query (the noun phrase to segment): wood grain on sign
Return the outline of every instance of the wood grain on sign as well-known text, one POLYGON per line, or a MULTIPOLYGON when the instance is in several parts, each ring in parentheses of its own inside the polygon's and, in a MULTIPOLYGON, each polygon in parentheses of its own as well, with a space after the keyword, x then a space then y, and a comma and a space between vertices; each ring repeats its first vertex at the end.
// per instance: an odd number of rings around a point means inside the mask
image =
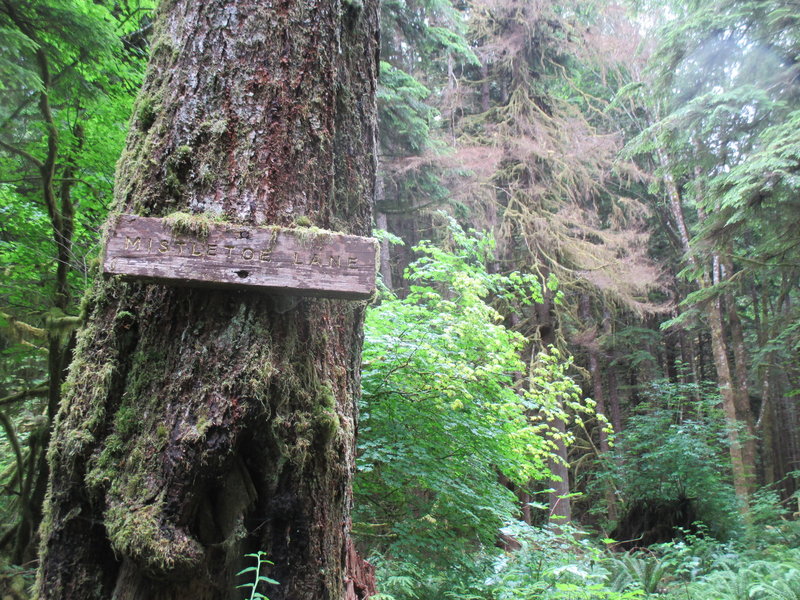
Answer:
POLYGON ((374 239, 303 228, 249 227, 223 223, 210 225, 207 234, 199 235, 173 231, 163 219, 123 215, 118 220, 107 242, 103 264, 104 274, 164 283, 221 287, 259 288, 276 293, 358 299, 368 298, 374 292, 376 272, 376 243, 374 239))

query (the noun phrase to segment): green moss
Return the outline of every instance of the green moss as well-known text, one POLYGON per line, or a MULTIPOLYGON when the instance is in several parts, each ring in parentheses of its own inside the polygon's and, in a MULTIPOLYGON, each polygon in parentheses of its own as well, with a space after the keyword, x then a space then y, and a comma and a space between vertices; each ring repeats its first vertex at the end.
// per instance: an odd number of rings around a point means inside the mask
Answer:
POLYGON ((136 316, 132 313, 125 310, 121 310, 116 313, 115 317, 115 321, 136 321, 136 316))
POLYGON ((170 39, 165 35, 160 35, 151 41, 151 48, 150 52, 151 56, 151 60, 157 60, 161 58, 168 58, 172 60, 178 51, 175 47, 170 39))
POLYGON ((170 573, 189 573, 197 569, 204 555, 202 546, 186 533, 163 520, 163 500, 157 499, 152 502, 140 505, 130 505, 126 503, 111 504, 104 516, 104 520, 109 538, 115 551, 130 557, 145 568, 152 577, 170 573))
POLYGON ((294 221, 295 225, 299 227, 311 227, 312 223, 308 216, 303 215, 298 217, 294 221))
POLYGON ((141 424, 136 410, 130 406, 121 406, 116 413, 114 421, 114 427, 116 432, 124 439, 134 434, 138 429, 141 424))
POLYGON ((192 146, 183 145, 176 148, 166 161, 166 168, 165 187, 173 199, 179 199, 183 194, 183 189, 191 168, 193 153, 192 146))
POLYGON ((313 226, 307 227, 296 227, 292 229, 293 233, 301 244, 305 246, 311 245, 315 242, 325 243, 332 235, 336 235, 336 232, 313 226))
POLYGON ((156 437, 159 443, 159 448, 163 447, 166 443, 169 437, 169 430, 167 426, 163 423, 158 423, 156 430, 156 437))
POLYGON ((214 120, 207 120, 200 124, 200 130, 213 136, 218 137, 222 135, 227 131, 228 125, 228 121, 225 119, 216 119, 214 120))
MULTIPOLYGON (((82 359, 83 353, 76 351, 76 357, 70 369, 70 374, 62 389, 63 402, 69 402, 72 397, 81 397, 84 408, 81 413, 82 421, 78 423, 71 423, 67 435, 63 441, 61 450, 67 455, 74 456, 83 453, 84 449, 94 442, 95 433, 104 421, 106 414, 106 400, 113 381, 117 365, 116 361, 107 361, 100 369, 92 370, 82 359)), ((84 338, 91 332, 91 328, 87 328, 81 332, 84 338)))
POLYGON ((191 214, 178 211, 167 215, 164 219, 164 224, 177 234, 190 235, 202 239, 207 239, 208 235, 213 224, 221 222, 221 218, 217 216, 211 216, 205 213, 197 214, 191 214))
POLYGON ((195 433, 198 438, 202 438, 213 424, 213 422, 210 416, 206 410, 201 410, 197 415, 197 419, 195 423, 195 433))
POLYGON ((315 406, 313 415, 317 435, 319 436, 319 440, 323 445, 327 445, 331 440, 335 438, 341 428, 341 424, 336 409, 336 401, 334 393, 329 384, 322 384, 319 389, 318 402, 315 406))
POLYGON ((173 160, 181 164, 188 162, 191 158, 193 151, 192 147, 187 145, 178 146, 173 154, 173 160))
POLYGON ((148 131, 152 126, 156 120, 158 103, 157 103, 155 98, 151 97, 143 96, 139 101, 136 111, 135 123, 138 129, 144 132, 148 131))

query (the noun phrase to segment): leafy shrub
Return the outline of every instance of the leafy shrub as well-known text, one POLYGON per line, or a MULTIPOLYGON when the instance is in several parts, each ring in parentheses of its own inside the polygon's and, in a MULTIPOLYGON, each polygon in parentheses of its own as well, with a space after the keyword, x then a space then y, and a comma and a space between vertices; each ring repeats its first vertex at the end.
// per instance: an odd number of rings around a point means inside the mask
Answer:
POLYGON ((797 550, 784 553, 780 562, 759 560, 749 561, 745 560, 738 566, 729 566, 713 571, 690 588, 699 600, 800 600, 800 554, 797 550))
POLYGON ((557 530, 549 527, 532 527, 519 522, 504 528, 520 545, 520 549, 497 560, 494 569, 495 573, 487 582, 491 593, 489 597, 501 600, 535 599, 550 600, 619 600, 644 597, 645 593, 636 583, 627 579, 623 581, 615 571, 616 566, 609 553, 596 545, 581 531, 569 524, 559 524, 557 530))
POLYGON ((724 538, 738 533, 740 525, 735 496, 730 481, 725 420, 717 407, 719 400, 711 385, 700 387, 661 380, 652 383, 646 393, 646 401, 640 404, 617 439, 608 472, 600 476, 599 481, 611 478, 625 504, 630 507, 637 502, 669 504, 689 498, 701 521, 707 524, 712 535, 724 538))
POLYGON ((485 268, 495 244, 490 236, 463 231, 451 220, 451 251, 423 242, 415 248, 420 256, 405 274, 411 283, 408 296, 400 299, 386 292, 379 305, 369 309, 365 328, 359 444, 355 485, 354 531, 370 548, 386 593, 402 597, 467 597, 486 576, 485 559, 498 551, 493 547, 499 527, 517 517, 517 497, 499 479, 521 485, 550 476, 547 463, 553 448, 549 420, 556 417, 569 421, 568 409, 584 410, 579 389, 566 373, 570 362, 555 351, 540 356, 531 374, 520 358, 526 340, 503 325, 503 318, 488 300, 491 296, 509 308, 541 300, 541 284, 532 274, 495 275, 485 268))
POLYGON ((649 549, 656 553, 667 567, 673 578, 685 581, 695 581, 714 571, 736 564, 740 561, 741 557, 733 542, 721 542, 713 538, 704 524, 698 524, 696 531, 682 531, 680 539, 667 543, 653 545, 649 549))

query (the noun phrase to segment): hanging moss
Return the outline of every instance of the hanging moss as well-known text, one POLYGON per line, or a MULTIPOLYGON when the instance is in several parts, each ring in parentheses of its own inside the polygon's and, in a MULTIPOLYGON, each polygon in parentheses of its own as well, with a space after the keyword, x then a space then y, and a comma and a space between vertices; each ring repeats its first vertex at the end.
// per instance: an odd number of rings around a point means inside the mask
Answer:
POLYGON ((313 415, 318 442, 322 446, 327 446, 339 433, 341 426, 340 420, 336 410, 336 399, 333 390, 329 384, 322 384, 319 389, 319 394, 314 409, 313 415))

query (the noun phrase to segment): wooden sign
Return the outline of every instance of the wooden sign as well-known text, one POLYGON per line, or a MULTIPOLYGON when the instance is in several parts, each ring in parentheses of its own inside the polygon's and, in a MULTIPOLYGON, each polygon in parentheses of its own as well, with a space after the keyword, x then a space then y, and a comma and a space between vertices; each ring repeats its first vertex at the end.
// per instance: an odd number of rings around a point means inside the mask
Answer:
POLYGON ((169 226, 163 219, 122 215, 107 242, 103 264, 104 274, 171 284, 219 287, 255 288, 275 293, 358 299, 368 298, 375 290, 377 242, 370 238, 346 235, 309 228, 250 227, 228 224, 211 224, 202 235, 180 232, 169 226))

